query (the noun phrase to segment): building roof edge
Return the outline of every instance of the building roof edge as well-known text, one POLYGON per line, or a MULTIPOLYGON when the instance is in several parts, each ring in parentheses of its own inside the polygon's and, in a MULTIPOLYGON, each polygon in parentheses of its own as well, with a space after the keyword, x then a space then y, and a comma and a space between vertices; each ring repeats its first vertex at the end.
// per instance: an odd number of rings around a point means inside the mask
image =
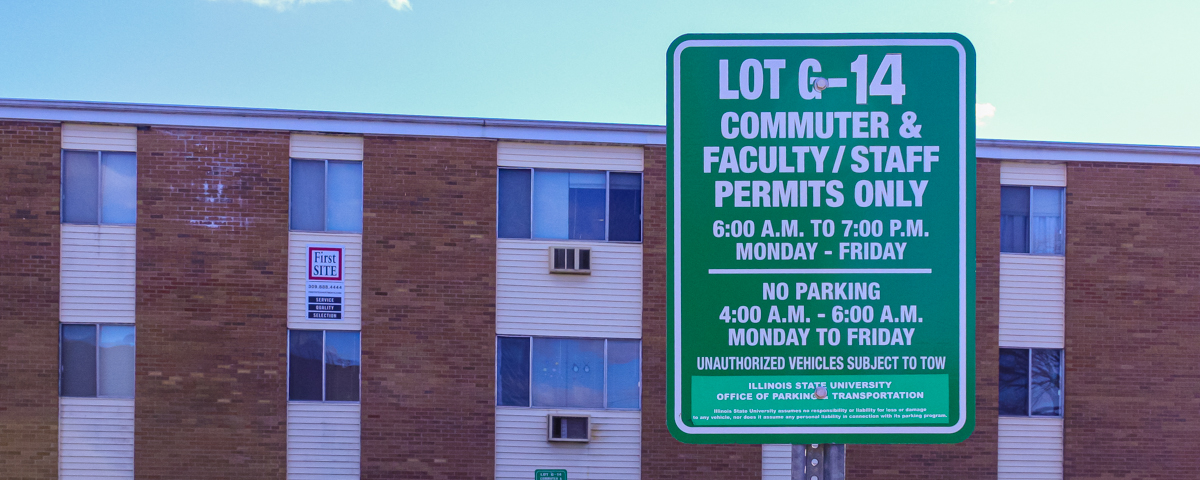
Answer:
MULTIPOLYGON (((411 115, 233 107, 220 107, 81 101, 70 101, 0 98, 0 118, 42 121, 278 130, 329 133, 437 136, 510 140, 603 143, 641 145, 666 145, 666 127, 651 125, 411 115)), ((977 139, 977 157, 1018 161, 1154 163, 1200 165, 1200 147, 1086 143, 1018 140, 977 139)))
POLYGON ((48 121, 258 129, 335 133, 417 135, 520 140, 584 142, 653 145, 665 144, 665 127, 648 125, 457 117, 450 117, 231 107, 219 107, 55 100, 9 99, 0 98, 0 118, 48 121))
POLYGON ((1022 161, 1084 162, 1146 163, 1200 165, 1200 147, 1088 143, 1016 140, 977 139, 976 157, 981 158, 1022 161))

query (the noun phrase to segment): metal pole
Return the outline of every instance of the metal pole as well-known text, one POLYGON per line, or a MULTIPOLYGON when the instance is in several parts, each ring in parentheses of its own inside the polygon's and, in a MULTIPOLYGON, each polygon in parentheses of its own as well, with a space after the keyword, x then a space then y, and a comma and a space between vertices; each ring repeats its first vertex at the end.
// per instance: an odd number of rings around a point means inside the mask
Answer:
POLYGON ((812 444, 810 445, 792 445, 791 480, 845 480, 845 444, 812 444))
POLYGON ((826 462, 825 467, 826 479, 833 480, 845 480, 845 444, 830 444, 826 446, 826 462))

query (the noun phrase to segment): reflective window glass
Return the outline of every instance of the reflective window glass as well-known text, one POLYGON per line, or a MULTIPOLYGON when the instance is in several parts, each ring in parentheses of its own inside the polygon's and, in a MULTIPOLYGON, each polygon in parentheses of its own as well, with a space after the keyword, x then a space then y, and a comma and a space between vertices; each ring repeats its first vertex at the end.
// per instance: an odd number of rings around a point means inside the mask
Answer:
POLYGON ((363 189, 363 162, 357 162, 329 161, 328 166, 328 202, 326 220, 327 231, 334 231, 358 233, 362 233, 363 189))
POLYGON ((1002 186, 1001 191, 1001 216, 1000 220, 1001 242, 1001 252, 1018 253, 1029 253, 1028 241, 1029 219, 1029 187, 1014 187, 1002 186))
POLYGON ((499 337, 498 342, 499 357, 498 375, 498 405, 507 406, 529 406, 530 378, 529 337, 499 337))
POLYGON ((525 169, 500 169, 498 173, 498 238, 531 238, 531 193, 532 181, 531 170, 525 169))
POLYGON ((136 154, 129 152, 101 152, 101 222, 108 224, 136 224, 136 154))
POLYGON ((307 330, 289 330, 289 362, 288 366, 289 392, 289 400, 305 400, 318 401, 322 400, 322 367, 323 359, 322 332, 307 330))
POLYGON ((61 327, 60 353, 61 357, 60 394, 65 397, 94 397, 97 393, 97 330, 96 325, 64 324, 61 327))
POLYGON ((1063 416, 1062 404, 1063 400, 1062 396, 1061 365, 1062 350, 1054 349, 1032 349, 1030 380, 1030 414, 1037 416, 1063 416))
POLYGON ((1009 349, 1001 348, 1000 352, 999 371, 999 415, 1028 415, 1029 395, 1029 349, 1009 349))
POLYGON ((1030 253, 1060 255, 1064 254, 1064 241, 1065 225, 1063 219, 1063 202, 1064 188, 1051 188, 1031 187, 1030 192, 1030 214, 1029 218, 1030 242, 1029 249, 1030 253))
POLYGON ((292 230, 315 231, 325 231, 325 162, 318 160, 292 160, 290 191, 290 221, 292 230))
POLYGON ((609 212, 610 222, 608 226, 608 241, 629 241, 636 242, 641 241, 642 197, 642 174, 628 173, 614 173, 609 173, 609 212))
POLYGON ((533 238, 562 239, 568 238, 569 228, 568 220, 570 203, 569 199, 570 195, 569 182, 570 176, 569 172, 536 170, 534 174, 533 191, 533 238))
POLYGON ((98 358, 99 374, 98 396, 105 397, 133 398, 135 391, 135 327, 127 325, 100 325, 100 333, 98 358))
POLYGON ((518 238, 627 241, 639 242, 642 237, 642 175, 637 173, 500 168, 498 175, 498 223, 497 234, 499 238, 518 238))
POLYGON ((578 339, 534 338, 532 348, 533 377, 532 406, 547 407, 603 408, 604 404, 603 390, 604 340, 578 339))
POLYGON ((570 172, 568 182, 568 203, 569 233, 568 238, 582 240, 605 240, 606 194, 606 180, 604 172, 570 172))
POLYGON ((98 213, 99 190, 98 152, 64 151, 62 166, 62 223, 96 224, 99 222, 98 213))
POLYGON ((640 408, 640 359, 641 349, 639 340, 609 340, 607 356, 607 408, 640 408))
POLYGON ((359 401, 360 347, 360 334, 356 331, 325 331, 325 370, 326 386, 325 401, 359 401))

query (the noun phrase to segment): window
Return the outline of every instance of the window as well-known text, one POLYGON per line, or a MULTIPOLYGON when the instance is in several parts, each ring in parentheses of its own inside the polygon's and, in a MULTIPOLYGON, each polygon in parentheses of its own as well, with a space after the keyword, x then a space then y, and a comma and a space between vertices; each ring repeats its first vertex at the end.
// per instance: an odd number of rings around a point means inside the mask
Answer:
POLYGON ((640 340, 595 339, 529 337, 498 337, 498 382, 497 403, 502 406, 640 409, 640 340))
POLYGON ((288 377, 289 400, 314 401, 340 401, 359 402, 360 368, 360 331, 289 330, 288 377))
POLYGON ((60 395, 64 397, 85 397, 134 398, 135 346, 135 326, 128 325, 62 324, 60 328, 60 395))
POLYGON ((1007 416, 1040 416, 1061 417, 1063 413, 1062 362, 1063 351, 1059 349, 1032 349, 1000 348, 999 398, 999 414, 1007 416))
POLYGON ((136 224, 136 155, 131 152, 111 152, 62 150, 61 219, 63 223, 86 224, 136 224))
POLYGON ((501 168, 498 174, 498 237, 506 238, 562 239, 640 242, 642 231, 642 174, 636 173, 501 168))
POLYGON ((294 230, 362 233, 363 179, 362 162, 354 161, 310 160, 292 159, 290 194, 290 228, 294 230))
POLYGON ((1025 187, 1001 186, 1001 252, 1064 255, 1065 219, 1064 201, 1065 189, 1060 187, 1025 187))

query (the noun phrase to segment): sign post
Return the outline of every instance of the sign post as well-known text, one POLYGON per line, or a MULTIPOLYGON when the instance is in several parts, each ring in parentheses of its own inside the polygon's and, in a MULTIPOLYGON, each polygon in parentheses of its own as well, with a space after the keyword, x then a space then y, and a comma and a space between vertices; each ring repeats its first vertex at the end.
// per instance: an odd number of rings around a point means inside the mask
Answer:
POLYGON ((975 189, 974 50, 964 37, 952 34, 878 34, 870 35, 684 35, 668 51, 668 424, 674 437, 686 443, 954 443, 968 438, 974 427, 975 189))

